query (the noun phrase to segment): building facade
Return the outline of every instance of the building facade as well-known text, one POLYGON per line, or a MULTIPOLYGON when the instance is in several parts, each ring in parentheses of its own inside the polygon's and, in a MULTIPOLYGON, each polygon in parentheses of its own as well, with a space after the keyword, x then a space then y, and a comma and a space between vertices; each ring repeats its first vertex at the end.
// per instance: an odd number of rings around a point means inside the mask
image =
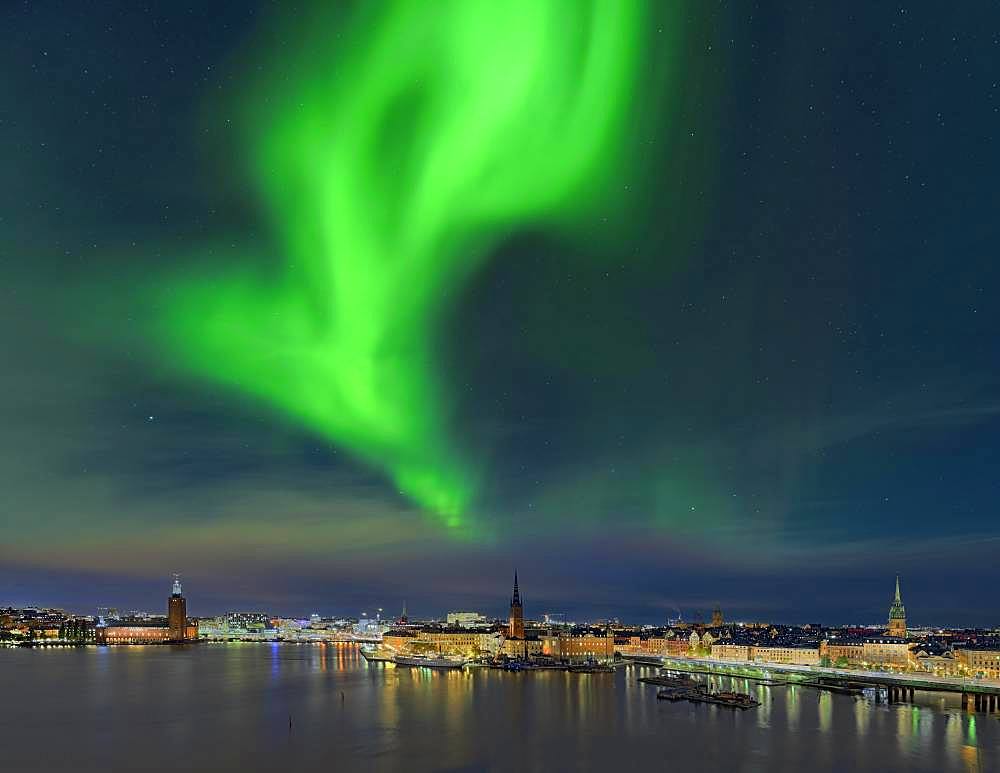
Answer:
POLYGON ((755 662, 791 665, 817 665, 820 661, 820 651, 818 646, 813 647, 805 646, 750 646, 749 651, 749 659, 755 662))
POLYGON ((576 662, 596 660, 608 660, 613 658, 615 653, 615 642, 613 632, 609 630, 580 630, 572 632, 564 632, 542 636, 541 642, 541 654, 545 655, 564 662, 576 662))
POLYGON ((96 627, 92 619, 86 618, 69 618, 60 626, 59 633, 59 638, 65 641, 81 643, 94 643, 96 640, 96 627))
POLYGON ((410 650, 418 652, 435 652, 445 654, 459 654, 469 656, 475 656, 480 653, 481 635, 477 631, 461 628, 445 628, 435 629, 427 628, 420 631, 410 643, 410 650))
POLYGON ((821 656, 829 660, 830 664, 835 667, 843 667, 860 664, 864 659, 864 645, 862 641, 845 639, 839 640, 827 640, 821 644, 821 656))
POLYGON ((417 636, 416 632, 404 629, 392 629, 384 634, 382 638, 382 646, 398 652, 409 652, 411 644, 416 640, 417 636))
POLYGON ((513 659, 525 659, 538 656, 544 654, 544 644, 542 639, 534 637, 526 637, 518 639, 507 638, 503 641, 502 646, 500 651, 507 657, 513 659))
POLYGON ((721 644, 711 644, 711 655, 713 659, 729 661, 746 662, 751 661, 750 652, 751 647, 747 645, 725 643, 721 644))
POLYGON ((973 649, 955 649, 955 658, 963 670, 974 675, 980 675, 989 679, 1000 679, 1000 649, 973 649))
POLYGON ((486 625, 488 621, 485 616, 477 612, 465 612, 453 611, 447 613, 446 621, 449 626, 462 627, 474 627, 486 625))
POLYGON ((163 644, 172 641, 172 632, 169 626, 148 624, 144 625, 126 625, 105 626, 98 628, 96 634, 96 640, 98 644, 116 645, 121 644, 163 644))
POLYGON ((901 667, 911 665, 912 655, 912 650, 916 645, 900 638, 887 636, 867 638, 863 640, 862 659, 864 663, 883 665, 891 665, 901 667))

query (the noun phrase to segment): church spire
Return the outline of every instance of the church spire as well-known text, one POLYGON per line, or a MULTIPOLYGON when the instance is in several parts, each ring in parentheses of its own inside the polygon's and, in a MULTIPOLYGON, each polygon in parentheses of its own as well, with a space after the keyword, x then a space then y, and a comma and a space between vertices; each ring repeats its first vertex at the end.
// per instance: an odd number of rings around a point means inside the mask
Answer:
POLYGON ((508 632, 509 638, 516 639, 525 639, 524 619, 523 606, 519 591, 517 573, 515 569, 513 591, 510 608, 509 627, 508 632))
POLYGON ((899 575, 896 579, 894 599, 889 609, 888 631, 889 635, 900 638, 906 638, 907 633, 906 624, 906 613, 901 598, 899 575))

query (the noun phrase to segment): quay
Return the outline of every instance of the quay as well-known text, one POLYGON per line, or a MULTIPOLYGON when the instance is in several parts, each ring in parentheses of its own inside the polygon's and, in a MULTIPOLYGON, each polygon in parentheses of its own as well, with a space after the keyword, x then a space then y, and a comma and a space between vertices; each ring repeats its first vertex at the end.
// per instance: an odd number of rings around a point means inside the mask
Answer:
POLYGON ((725 662, 703 658, 660 657, 656 658, 629 658, 632 662, 642 665, 654 665, 674 671, 738 677, 758 681, 770 680, 778 674, 789 683, 856 695, 865 689, 874 689, 875 701, 881 703, 883 694, 887 703, 913 702, 915 691, 952 693, 960 696, 962 708, 969 711, 992 712, 1000 710, 1000 682, 982 680, 942 677, 929 674, 900 673, 766 663, 725 662))

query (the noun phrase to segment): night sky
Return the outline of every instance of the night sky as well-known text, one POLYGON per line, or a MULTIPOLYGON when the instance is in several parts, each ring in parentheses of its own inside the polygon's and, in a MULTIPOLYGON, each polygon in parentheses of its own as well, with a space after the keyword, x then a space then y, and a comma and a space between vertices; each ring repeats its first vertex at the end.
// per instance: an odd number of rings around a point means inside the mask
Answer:
POLYGON ((161 608, 174 570, 183 575, 192 615, 261 608, 284 614, 358 614, 376 609, 430 616, 465 607, 501 615, 516 566, 529 618, 547 612, 651 622, 723 609, 729 618, 838 623, 883 621, 898 572, 911 624, 997 624, 1000 480, 1000 270, 996 261, 1000 118, 1000 12, 993 3, 661 3, 632 14, 595 2, 537 4, 514 21, 470 3, 359 5, 316 14, 305 3, 177 3, 8 2, 0 12, 0 249, 3 374, 0 385, 0 603, 161 608))

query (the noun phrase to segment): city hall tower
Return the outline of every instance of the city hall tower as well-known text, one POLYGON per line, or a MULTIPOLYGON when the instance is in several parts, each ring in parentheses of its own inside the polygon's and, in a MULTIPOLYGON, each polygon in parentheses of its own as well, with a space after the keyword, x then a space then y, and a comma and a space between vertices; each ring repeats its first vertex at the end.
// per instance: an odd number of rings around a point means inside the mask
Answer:
POLYGON ((170 632, 170 641, 177 642, 185 642, 187 625, 186 600, 182 593, 182 589, 179 575, 174 574, 173 579, 172 593, 168 599, 168 625, 170 632))

